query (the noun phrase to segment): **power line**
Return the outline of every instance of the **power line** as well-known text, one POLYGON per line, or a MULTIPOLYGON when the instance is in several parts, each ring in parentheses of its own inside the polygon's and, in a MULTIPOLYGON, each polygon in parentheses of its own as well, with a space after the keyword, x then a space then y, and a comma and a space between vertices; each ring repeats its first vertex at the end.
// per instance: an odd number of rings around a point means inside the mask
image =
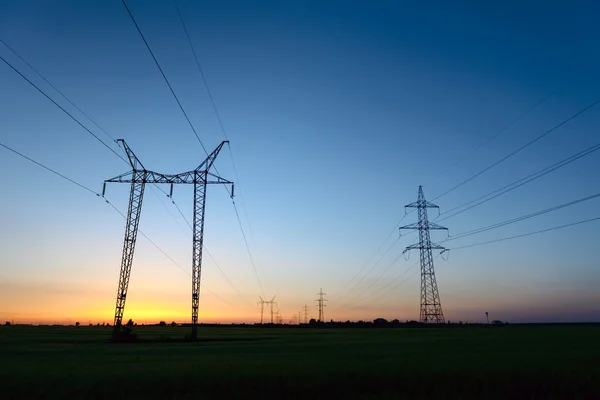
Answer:
MULTIPOLYGON (((395 285, 383 293, 379 296, 364 304, 352 309, 359 309, 380 299, 384 297, 391 292, 406 282, 412 277, 420 271, 418 270, 415 271, 405 279, 395 285)), ((388 286, 392 284, 411 270, 418 265, 421 261, 417 261, 407 269, 387 284, 380 289, 382 290, 388 286)), ((439 253, 432 259, 435 260, 440 257, 441 253, 439 253)), ((361 300, 362 301, 366 300, 369 296, 361 300)))
POLYGON ((340 300, 349 295, 354 289, 358 288, 368 275, 370 273, 376 268, 386 255, 387 255, 400 239, 400 237, 398 237, 387 249, 384 253, 371 267, 356 283, 341 296, 337 299, 340 300))
POLYGON ((53 169, 46 166, 38 162, 6 145, 0 142, 0 145, 10 151, 43 168, 64 179, 95 195, 99 196, 101 195, 88 187, 78 182, 77 182, 58 172, 53 169))
POLYGON ((216 115, 222 131, 226 139, 229 140, 226 133, 222 120, 218 111, 214 100, 206 79, 205 75, 201 66, 196 52, 188 32, 187 27, 185 23, 179 8, 177 0, 173 0, 179 18, 192 52, 198 69, 203 81, 212 105, 214 111, 216 115))
POLYGON ((461 205, 453 208, 441 214, 443 215, 455 210, 462 208, 472 203, 472 205, 462 210, 456 212, 439 220, 442 221, 448 219, 489 201, 513 190, 550 173, 594 152, 600 149, 600 143, 599 143, 549 166, 527 176, 502 187, 461 205))
POLYGON ((59 94, 77 110, 105 134, 116 144, 117 140, 99 125, 87 114, 72 101, 43 75, 35 68, 10 46, 3 40, 1 38, 0 41, 2 43, 16 56, 32 70, 51 87, 59 94))
POLYGON ((390 232, 384 240, 379 246, 369 259, 350 280, 346 283, 342 289, 343 292, 363 271, 371 262, 387 242, 397 230, 399 226, 407 215, 405 212, 405 214, 392 230, 390 232))
POLYGON ((489 143, 498 136, 510 128, 550 98, 553 96, 549 95, 541 100, 521 114, 507 125, 503 127, 474 149, 465 156, 458 160, 453 164, 433 179, 437 179, 468 158, 483 147, 489 143))
POLYGON ((490 244, 503 241, 524 237, 532 235, 551 231, 565 228, 598 220, 600 220, 600 217, 592 218, 576 222, 554 227, 522 234, 497 239, 485 242, 476 243, 468 245, 452 248, 448 250, 456 250, 468 248, 478 246, 490 244))
POLYGON ((237 218, 238 222, 243 238, 254 272, 256 278, 263 296, 266 297, 255 263, 251 253, 245 233, 243 228, 235 202, 233 202, 234 208, 237 218))
POLYGON ((370 289, 374 284, 378 282, 381 277, 386 273, 398 262, 402 255, 402 252, 392 261, 367 285, 356 295, 352 298, 346 303, 336 310, 342 309, 356 301, 359 297, 370 289))
MULTIPOLYGON (((210 252, 208 248, 204 244, 203 248, 219 271, 228 283, 238 294, 250 307, 254 308, 250 302, 247 299, 228 277, 210 252)), ((171 198, 172 203, 180 214, 191 230, 193 230, 192 226, 179 207, 175 201, 171 198)), ((178 222, 175 217, 168 209, 164 204, 160 198, 159 199, 163 206, 175 221, 178 222)), ((161 188, 155 184, 153 185, 157 187, 166 194, 161 188)), ((184 230, 183 226, 179 225, 182 230, 184 230)))
MULTIPOLYGON (((207 155, 208 153, 191 121, 188 116, 173 89, 153 52, 129 8, 127 5, 125 0, 121 0, 124 6, 136 28, 153 59, 170 90, 186 119, 190 127, 194 133, 198 141, 207 155)), ((253 268, 262 293, 264 296, 264 291, 257 272, 253 257, 252 257, 239 215, 236 204, 232 200, 237 218, 243 235, 245 244, 249 254, 251 262, 253 268)), ((218 174, 218 168, 214 166, 215 170, 218 174)), ((230 196, 229 189, 225 188, 230 196)))
POLYGON ((600 98, 589 105, 585 107, 561 122, 525 144, 520 147, 499 160, 463 181, 440 195, 436 197, 431 201, 434 201, 451 192, 465 184, 479 176, 511 157, 533 144, 552 132, 579 116, 599 103, 600 103, 600 98))
POLYGON ((135 19, 128 6, 127 5, 125 0, 121 1, 130 17, 143 41, 152 57, 162 76, 164 80, 169 88, 179 107, 198 141, 207 155, 209 154, 207 150, 201 140, 198 134, 191 121, 184 109, 181 103, 165 74, 147 41, 135 19))
MULTIPOLYGON (((33 159, 2 143, 0 143, 1 146, 27 160, 47 170, 65 180, 99 197, 102 197, 106 203, 110 205, 114 210, 124 218, 126 217, 118 208, 107 199, 88 187, 62 174, 51 168, 44 165, 33 159)), ((140 230, 139 232, 156 248, 175 265, 184 272, 189 275, 189 273, 152 240, 143 232, 140 230)), ((216 297, 222 301, 236 308, 236 306, 217 295, 217 294, 202 284, 202 287, 212 293, 216 297)))
MULTIPOLYGON (((210 100, 211 104, 219 123, 222 132, 225 138, 228 142, 229 151, 239 192, 242 199, 242 203, 248 226, 251 238, 253 238, 252 230, 251 228, 245 201, 243 196, 243 192, 241 186, 239 176, 227 134, 221 117, 219 113, 205 75, 200 63, 199 58, 193 44, 186 25, 180 10, 177 0, 173 0, 176 10, 187 40, 193 55, 197 67, 200 74, 210 100)), ((262 293, 264 296, 264 292, 257 273, 253 258, 250 251, 235 202, 231 196, 242 234, 244 238, 249 255, 262 293)), ((230 195, 228 188, 225 188, 230 195)))
MULTIPOLYGON (((440 173, 434 180, 440 177, 473 154, 491 141, 499 135, 507 130, 547 100, 553 96, 549 95, 525 111, 507 125, 499 130, 484 142, 465 156, 440 173)), ((406 213, 387 237, 377 250, 370 258, 353 277, 344 287, 343 290, 361 273, 372 260, 391 236, 397 229, 405 217, 416 210, 411 210, 410 212, 406 213)))
POLYGON ((446 240, 444 242, 460 239, 469 236, 505 226, 531 218, 551 212, 577 204, 594 199, 600 197, 600 193, 588 196, 575 200, 552 207, 539 211, 522 216, 514 218, 510 220, 498 223, 484 227, 461 233, 450 237, 446 240))
POLYGON ((5 59, 0 55, 0 60, 1 60, 37 90, 74 121, 84 129, 108 149, 123 161, 127 163, 127 161, 112 148, 107 144, 76 118, 64 108, 60 105, 41 89, 24 75, 5 59))

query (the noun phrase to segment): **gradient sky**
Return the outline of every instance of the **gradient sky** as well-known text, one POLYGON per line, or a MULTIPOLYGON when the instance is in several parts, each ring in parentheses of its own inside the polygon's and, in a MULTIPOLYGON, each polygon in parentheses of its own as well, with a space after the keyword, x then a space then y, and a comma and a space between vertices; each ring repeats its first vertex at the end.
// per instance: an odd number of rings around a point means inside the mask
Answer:
MULTIPOLYGON (((413 3, 395 2, 211 2, 181 0, 179 4, 230 141, 237 177, 227 147, 215 163, 222 176, 238 183, 236 202, 266 297, 274 296, 286 322, 306 303, 316 317, 315 295, 322 287, 329 300, 325 319, 419 318, 418 253, 400 259, 377 281, 360 293, 417 238, 414 234, 399 239, 395 231, 373 260, 392 248, 353 291, 347 283, 364 266, 404 215, 404 205, 416 200, 418 186, 422 184, 427 198, 433 199, 596 100, 600 97, 599 2, 510 1, 493 4, 474 1, 413 3), (440 174, 542 99, 548 99, 507 130, 447 172, 440 174), (403 284, 385 295, 393 281, 403 284)), ((0 2, 0 37, 113 136, 125 139, 147 168, 170 174, 194 168, 205 156, 120 1, 6 1, 0 2)), ((0 198, 0 319, 28 322, 112 322, 125 221, 106 202, 2 148, 3 194, 0 198)), ((491 318, 512 321, 600 321, 597 221, 538 235, 450 252, 448 261, 436 258, 435 269, 446 320, 483 321, 487 310, 491 318)), ((103 181, 128 170, 126 165, 4 64, 0 62, 0 141, 99 192, 103 181)), ((140 228, 181 266, 183 272, 140 234, 136 250, 125 316, 140 322, 190 319, 191 232, 175 207, 155 188, 147 187, 140 228)), ((214 258, 203 257, 200 321, 258 321, 259 288, 234 209, 224 189, 209 186, 204 244, 214 258), (214 259, 243 297, 220 274, 214 259)), ((209 152, 224 139, 172 1, 128 1, 129 6, 209 152)), ((534 212, 598 192, 599 151, 505 195, 443 222, 451 235, 534 212)), ((599 105, 484 174, 435 201, 444 212, 598 143, 599 105)), ((599 198, 529 220, 448 243, 451 248, 542 229, 599 216, 599 198)), ((73 108, 0 43, 0 54, 109 144, 111 140, 73 108)), ((110 184, 106 197, 122 211, 127 208, 129 185, 110 184)), ((175 187, 174 199, 190 221, 192 212, 192 188, 175 187)), ((434 231, 433 240, 442 241, 447 234, 434 231)), ((409 214, 402 223, 415 222, 416 214, 409 214)))

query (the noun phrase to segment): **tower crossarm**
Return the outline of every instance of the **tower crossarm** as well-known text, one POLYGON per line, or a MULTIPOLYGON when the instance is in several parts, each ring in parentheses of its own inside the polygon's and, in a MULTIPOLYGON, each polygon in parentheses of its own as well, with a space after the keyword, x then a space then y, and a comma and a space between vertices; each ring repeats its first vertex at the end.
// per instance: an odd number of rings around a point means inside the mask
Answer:
POLYGON ((126 143, 124 139, 117 139, 117 143, 123 146, 123 148, 126 154, 131 165, 133 170, 145 170, 145 168, 135 154, 129 147, 126 143))
POLYGON ((399 228, 401 230, 405 229, 406 230, 422 230, 426 229, 431 230, 448 230, 448 228, 439 225, 432 222, 423 223, 421 222, 417 222, 415 223, 406 225, 399 228))
POLYGON ((205 171, 207 172, 210 170, 223 146, 227 143, 229 143, 229 141, 225 140, 227 141, 222 141, 218 147, 213 150, 213 152, 209 154, 207 158, 194 170, 197 172, 205 171))
POLYGON ((406 247, 403 253, 414 249, 425 250, 436 250, 436 249, 444 251, 446 248, 440 245, 433 243, 428 244, 430 245, 422 245, 418 243, 414 244, 406 247))
POLYGON ((405 208, 439 208, 440 207, 430 202, 423 199, 419 200, 415 202, 405 205, 405 208))

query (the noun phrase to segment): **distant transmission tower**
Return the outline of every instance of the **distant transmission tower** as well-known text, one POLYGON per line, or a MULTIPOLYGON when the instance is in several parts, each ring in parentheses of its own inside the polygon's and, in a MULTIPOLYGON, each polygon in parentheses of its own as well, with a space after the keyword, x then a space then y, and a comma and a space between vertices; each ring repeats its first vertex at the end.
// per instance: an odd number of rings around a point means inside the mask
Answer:
POLYGON ((305 303, 305 306, 303 308, 304 319, 304 323, 307 324, 308 322, 309 308, 305 303))
POLYGON ((409 208, 417 208, 418 212, 418 222, 416 223, 400 227, 400 230, 405 229, 419 230, 419 243, 406 247, 405 252, 414 249, 420 249, 421 283, 421 294, 420 321, 423 323, 445 323, 435 276, 432 251, 434 249, 446 250, 442 246, 432 243, 430 239, 430 230, 446 230, 448 229, 428 221, 427 208, 439 208, 438 206, 426 201, 423 193, 422 186, 419 186, 418 196, 418 200, 405 206, 409 208))
MULTIPOLYGON (((267 301, 262 300, 264 304, 266 304, 270 305, 270 323, 273 324, 274 322, 274 311, 273 307, 277 304, 274 300, 276 296, 274 296, 271 300, 267 301)), ((261 324, 262 322, 262 310, 261 312, 261 324)))
POLYGON ((192 275, 192 339, 197 338, 197 328, 203 241, 204 231, 205 207, 207 184, 231 184, 233 197, 233 183, 210 172, 209 172, 223 146, 229 141, 223 141, 195 170, 173 175, 169 175, 147 170, 122 138, 118 140, 123 147, 133 170, 105 181, 102 195, 104 196, 107 182, 130 183, 131 187, 120 272, 117 295, 113 330, 113 334, 116 338, 121 332, 124 311, 140 217, 145 186, 147 184, 171 184, 170 197, 173 193, 173 184, 193 184, 194 188, 192 275))
POLYGON ((320 322, 324 322, 324 307, 327 306, 323 303, 328 300, 324 299, 325 294, 327 293, 323 293, 322 288, 321 288, 319 293, 316 294, 320 297, 316 300, 318 303, 319 318, 318 321, 320 322))
POLYGON ((260 304, 261 308, 261 315, 260 324, 263 324, 264 306, 265 303, 268 303, 260 296, 259 295, 260 300, 257 304, 257 305, 260 304))

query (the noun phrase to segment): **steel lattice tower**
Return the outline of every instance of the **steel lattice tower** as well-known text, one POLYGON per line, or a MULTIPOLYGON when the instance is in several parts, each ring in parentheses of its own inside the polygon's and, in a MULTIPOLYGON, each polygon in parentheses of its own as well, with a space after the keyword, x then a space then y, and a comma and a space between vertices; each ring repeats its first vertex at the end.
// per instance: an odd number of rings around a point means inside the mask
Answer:
POLYGON ((319 293, 316 294, 320 297, 317 299, 318 307, 319 317, 318 322, 325 322, 324 319, 324 307, 326 307, 327 306, 323 303, 328 300, 323 297, 327 294, 323 292, 321 288, 319 293))
POLYGON ((416 208, 418 212, 418 222, 416 223, 400 227, 400 230, 405 229, 419 230, 419 243, 406 247, 405 252, 414 249, 420 249, 421 283, 420 323, 445 323, 444 317, 435 276, 432 250, 435 249, 445 250, 445 248, 437 244, 431 242, 429 230, 446 230, 448 229, 428 221, 427 208, 439 208, 438 206, 425 200, 422 187, 419 185, 418 200, 405 206, 408 208, 416 208))
POLYGON ((197 329, 201 271, 205 212, 206 188, 208 184, 232 184, 231 196, 233 197, 233 183, 227 180, 209 172, 223 146, 229 141, 223 141, 195 170, 173 175, 169 175, 147 170, 122 138, 117 141, 123 146, 132 168, 131 171, 105 181, 102 195, 104 196, 107 182, 131 183, 130 201, 126 221, 126 225, 120 274, 117 294, 113 333, 115 337, 120 334, 133 258, 141 212, 144 190, 146 183, 157 184, 170 184, 172 193, 174 184, 194 184, 194 191, 192 281, 192 327, 191 338, 195 339, 197 335, 197 329))

